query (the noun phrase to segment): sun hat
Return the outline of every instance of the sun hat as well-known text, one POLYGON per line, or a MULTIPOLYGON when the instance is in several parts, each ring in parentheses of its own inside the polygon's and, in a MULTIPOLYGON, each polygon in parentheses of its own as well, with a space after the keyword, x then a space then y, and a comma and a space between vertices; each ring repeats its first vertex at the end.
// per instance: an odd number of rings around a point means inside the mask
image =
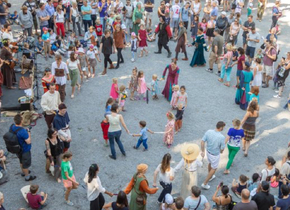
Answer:
POLYGON ((91 43, 90 48, 93 49, 94 47, 93 43, 92 45, 91 43))
POLYGON ((146 164, 141 164, 137 165, 137 171, 140 173, 144 172, 148 169, 148 165, 146 164))
POLYGON ((133 32, 132 31, 131 36, 136 36, 135 32, 133 32))
POLYGON ((173 204, 174 200, 171 194, 167 193, 165 196, 165 203, 169 205, 173 204))
POLYGON ((195 160, 199 154, 200 153, 200 149, 198 145, 196 144, 184 144, 181 149, 181 154, 184 159, 191 161, 191 160, 195 160))

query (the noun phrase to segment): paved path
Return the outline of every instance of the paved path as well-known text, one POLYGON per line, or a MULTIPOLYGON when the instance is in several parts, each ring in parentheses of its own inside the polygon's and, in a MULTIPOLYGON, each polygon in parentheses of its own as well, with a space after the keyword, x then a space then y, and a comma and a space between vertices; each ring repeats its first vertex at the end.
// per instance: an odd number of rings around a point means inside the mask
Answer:
MULTIPOLYGON (((140 163, 147 163, 149 167, 147 175, 150 184, 152 187, 153 173, 165 153, 169 152, 173 155, 172 162, 173 167, 181 159, 180 148, 184 142, 194 142, 200 144, 200 139, 208 129, 213 129, 217 121, 222 120, 227 124, 223 132, 224 136, 231 125, 232 119, 237 118, 242 119, 245 113, 234 103, 235 89, 226 87, 218 82, 216 75, 208 73, 202 68, 190 68, 189 62, 179 61, 178 65, 181 70, 178 84, 186 86, 188 97, 188 107, 185 112, 182 131, 175 138, 173 148, 167 149, 162 142, 162 134, 149 135, 149 152, 144 152, 140 150, 136 151, 132 147, 138 139, 123 133, 121 138, 128 156, 123 157, 117 148, 117 160, 113 161, 107 157, 111 150, 103 145, 102 132, 100 128, 100 123, 103 117, 105 102, 109 95, 112 77, 119 77, 119 84, 127 84, 133 67, 137 66, 139 70, 144 70, 147 83, 151 82, 151 77, 155 72, 160 78, 165 66, 171 61, 166 58, 166 54, 158 55, 152 53, 158 49, 156 43, 149 43, 149 56, 139 59, 133 64, 130 60, 130 50, 126 49, 124 53, 125 63, 117 70, 109 70, 107 76, 95 78, 84 84, 80 93, 76 93, 72 101, 68 96, 66 102, 71 120, 70 124, 72 129, 73 141, 71 147, 74 156, 72 162, 77 180, 81 183, 91 163, 98 163, 100 167, 99 175, 105 188, 115 193, 124 188, 130 180, 136 169, 136 165, 140 163)), ((289 84, 287 82, 283 98, 279 99, 272 98, 274 93, 270 88, 261 90, 260 97, 260 116, 257 123, 257 137, 251 146, 248 158, 242 157, 242 152, 238 153, 230 174, 225 177, 222 173, 227 161, 227 150, 222 156, 220 166, 217 172, 217 178, 211 183, 212 189, 201 192, 210 200, 218 183, 222 181, 226 184, 230 184, 233 178, 238 178, 241 173, 250 176, 255 172, 259 172, 264 166, 264 162, 267 155, 272 155, 278 161, 286 150, 286 146, 289 140, 289 121, 290 113, 282 109, 289 91, 289 84)), ((64 197, 62 184, 55 183, 53 178, 45 173, 44 141, 46 137, 46 124, 42 119, 37 121, 37 126, 32 129, 32 170, 38 177, 33 183, 39 184, 42 190, 47 192, 49 196, 47 209, 89 209, 89 203, 86 199, 86 192, 82 187, 72 192, 70 198, 76 205, 70 208, 64 204, 64 197)), ((150 101, 148 105, 143 101, 132 102, 127 100, 126 104, 127 112, 122 114, 131 133, 135 133, 139 131, 138 121, 145 120, 152 131, 163 131, 166 121, 166 113, 170 108, 169 103, 161 96, 159 101, 150 101)), ((10 182, 0 187, 5 196, 5 209, 16 209, 20 207, 26 207, 25 201, 21 198, 20 188, 27 184, 20 175, 17 158, 9 156, 9 162, 8 167, 10 175, 10 182)), ((282 33, 279 37, 279 42, 282 47, 280 58, 289 50, 289 10, 286 11, 280 21, 282 28, 282 33)), ((263 21, 256 23, 260 34, 266 36, 271 20, 269 7, 263 21)), ((12 118, 1 118, 0 133, 4 135, 12 121, 12 118)), ((159 193, 148 197, 148 210, 157 209, 156 201, 159 193)), ((181 172, 176 175, 173 185, 173 193, 179 192, 181 181, 181 172)), ((199 170, 199 186, 206 175, 206 165, 199 170)), ((51 65, 39 58, 40 68, 51 65)), ((286 0, 282 0, 282 6, 288 8, 290 3, 286 0)), ((16 0, 12 0, 13 8, 20 7, 16 0)), ((194 48, 188 48, 189 59, 193 54, 194 48)), ((174 52, 175 42, 170 42, 170 49, 174 52)), ((101 72, 103 63, 98 64, 97 73, 101 72)), ((161 92, 165 83, 160 81, 159 85, 161 92)), ((69 97, 71 89, 68 84, 67 92, 69 97)), ((234 81, 235 70, 232 76, 232 85, 234 81)), ((241 45, 241 36, 237 44, 241 45)), ((106 195, 106 201, 112 201, 106 195)), ((243 14, 242 21, 247 20, 243 14)), ((156 14, 158 0, 154 13, 156 14)), ((117 55, 112 55, 114 61, 117 55)), ((155 16, 154 23, 158 21, 155 16)), ((256 15, 256 9, 252 12, 256 15)), ((3 148, 3 140, 0 144, 3 148)))

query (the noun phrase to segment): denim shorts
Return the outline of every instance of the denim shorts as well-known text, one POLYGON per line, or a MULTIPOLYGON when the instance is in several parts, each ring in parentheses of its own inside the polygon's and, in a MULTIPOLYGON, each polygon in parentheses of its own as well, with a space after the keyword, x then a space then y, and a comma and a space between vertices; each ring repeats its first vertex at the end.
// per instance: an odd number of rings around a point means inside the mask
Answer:
POLYGON ((247 46, 246 51, 246 55, 250 57, 250 58, 254 58, 255 52, 255 47, 253 47, 247 46))

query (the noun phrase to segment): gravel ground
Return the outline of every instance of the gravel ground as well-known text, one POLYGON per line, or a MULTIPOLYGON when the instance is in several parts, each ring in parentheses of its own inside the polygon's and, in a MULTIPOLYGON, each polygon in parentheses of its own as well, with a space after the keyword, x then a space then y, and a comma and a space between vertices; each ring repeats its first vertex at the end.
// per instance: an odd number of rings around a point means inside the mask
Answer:
MULTIPOLYGON (((209 129, 214 129, 216 122, 222 120, 227 124, 223 132, 224 136, 231 125, 231 121, 235 118, 242 119, 245 113, 234 103, 235 89, 226 87, 217 81, 218 77, 214 74, 207 73, 203 68, 190 68, 189 62, 179 61, 178 65, 181 70, 179 80, 179 85, 186 85, 188 97, 188 107, 184 115, 182 131, 175 136, 173 147, 169 150, 162 144, 162 134, 149 135, 149 151, 145 152, 141 150, 136 151, 132 147, 138 139, 130 136, 124 132, 121 138, 128 157, 123 157, 117 148, 117 161, 109 159, 110 147, 104 147, 100 126, 103 116, 106 101, 108 97, 113 77, 119 77, 119 84, 127 84, 132 70, 135 66, 144 71, 147 83, 151 82, 151 74, 157 74, 160 78, 165 67, 170 61, 166 56, 165 52, 161 55, 156 55, 152 52, 157 51, 157 42, 149 43, 149 57, 138 58, 134 64, 130 62, 130 48, 125 49, 123 54, 126 62, 117 70, 109 70, 107 76, 97 77, 84 84, 80 92, 76 92, 74 100, 67 97, 66 103, 71 120, 70 124, 72 131, 73 141, 71 145, 71 150, 74 156, 72 162, 77 180, 84 185, 82 180, 91 163, 99 163, 100 171, 99 175, 103 185, 107 190, 116 193, 125 187, 135 172, 137 164, 144 163, 150 165, 146 176, 152 187, 153 173, 165 153, 170 152, 172 156, 172 165, 175 166, 181 158, 180 147, 185 142, 199 143, 204 133, 209 129)), ((265 156, 272 155, 278 161, 286 150, 286 146, 289 140, 289 112, 282 109, 289 92, 289 84, 287 82, 283 97, 279 99, 273 98, 274 91, 270 88, 261 90, 260 97, 260 116, 257 122, 257 135, 250 149, 249 156, 245 159, 240 151, 231 170, 231 174, 226 176, 222 174, 227 161, 227 149, 222 155, 219 169, 216 174, 217 178, 210 183, 212 189, 201 192, 210 200, 217 185, 222 181, 226 184, 230 184, 233 178, 238 178, 241 173, 250 176, 255 172, 259 172, 264 166, 265 156)), ((45 209, 89 209, 89 203, 86 198, 86 191, 81 187, 71 193, 70 199, 76 204, 73 208, 64 204, 64 186, 55 182, 53 178, 45 173, 44 141, 46 137, 46 125, 44 120, 40 119, 32 130, 32 170, 38 178, 32 183, 39 184, 42 190, 48 193, 48 205, 45 209)), ((132 134, 140 131, 138 123, 141 120, 145 120, 149 128, 155 131, 163 131, 166 123, 166 112, 170 110, 170 105, 161 95, 159 101, 150 101, 148 105, 143 101, 132 102, 127 99, 126 106, 127 112, 123 113, 126 124, 132 134)), ((5 209, 15 209, 27 206, 20 192, 20 188, 27 184, 20 175, 20 171, 17 158, 9 154, 7 165, 11 181, 1 186, 0 190, 5 194, 5 209)), ((289 12, 285 10, 283 18, 279 21, 282 26, 282 33, 278 38, 282 48, 280 56, 285 54, 289 45, 287 37, 289 12)), ((266 36, 271 21, 270 8, 274 0, 270 0, 263 22, 256 22, 259 34, 266 36)), ((2 135, 7 131, 13 119, 9 118, 1 118, 0 131, 2 135)), ((158 209, 156 202, 159 193, 148 197, 148 209, 158 209)), ((178 193, 181 185, 181 172, 176 175, 173 185, 173 193, 178 193)), ((43 71, 45 66, 50 66, 52 59, 47 62, 39 56, 38 61, 39 70, 43 71)), ((199 171, 199 186, 207 175, 207 167, 203 166, 199 171)), ((20 7, 16 0, 11 0, 13 10, 20 7)), ((290 3, 286 0, 282 0, 282 6, 287 9, 290 3)), ((98 63, 97 74, 102 71, 103 63, 98 63)), ((189 59, 193 54, 194 48, 188 48, 189 59)), ((170 48, 173 53, 176 43, 170 42, 170 48)), ((166 82, 159 82, 160 93, 166 82)), ((232 74, 232 86, 235 82, 235 70, 232 74)), ((155 2, 154 16, 160 1, 155 2)), ((70 95, 71 87, 67 84, 67 95, 70 95)), ((107 202, 114 200, 108 197, 104 196, 107 202)), ((237 44, 241 45, 241 36, 237 44)), ((113 60, 116 60, 116 55, 112 55, 113 60)), ((245 14, 241 20, 246 21, 245 14)), ((35 105, 39 107, 40 100, 35 105)), ((3 141, 1 141, 0 146, 3 147, 3 141)), ((280 168, 280 161, 276 164, 280 168)), ((153 22, 157 23, 156 16, 153 22)), ((256 9, 252 13, 256 15, 256 9)))

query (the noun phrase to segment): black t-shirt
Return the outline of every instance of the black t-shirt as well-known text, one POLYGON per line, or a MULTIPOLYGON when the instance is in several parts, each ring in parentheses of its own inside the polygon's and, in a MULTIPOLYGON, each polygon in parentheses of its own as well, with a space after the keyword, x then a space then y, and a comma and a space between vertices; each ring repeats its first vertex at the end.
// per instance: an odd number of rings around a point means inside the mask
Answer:
MULTIPOLYGON (((249 21, 245 21, 244 26, 244 27, 249 28, 255 28, 255 23, 253 22, 249 23, 249 21)), ((249 32, 250 31, 243 31, 243 37, 246 37, 249 32)))
POLYGON ((116 202, 113 202, 112 205, 112 209, 115 210, 130 210, 128 209, 130 208, 126 207, 121 208, 117 206, 116 202))
MULTIPOLYGON (((154 4, 154 0, 144 0, 144 4, 154 4)), ((145 5, 145 11, 149 12, 153 12, 153 8, 149 7, 146 7, 145 5)))
POLYGON ((102 45, 103 43, 102 49, 102 53, 105 54, 112 54, 112 52, 113 40, 111 36, 107 38, 104 36, 103 36, 101 40, 102 45))
POLYGON ((254 196, 253 196, 252 200, 255 201, 258 207, 258 210, 268 210, 271 206, 275 206, 275 202, 274 197, 273 195, 265 192, 260 192, 258 193, 254 196))
POLYGON ((240 202, 235 205, 233 209, 234 210, 257 210, 258 208, 257 209, 257 204, 253 201, 248 202, 250 203, 244 203, 240 202))

